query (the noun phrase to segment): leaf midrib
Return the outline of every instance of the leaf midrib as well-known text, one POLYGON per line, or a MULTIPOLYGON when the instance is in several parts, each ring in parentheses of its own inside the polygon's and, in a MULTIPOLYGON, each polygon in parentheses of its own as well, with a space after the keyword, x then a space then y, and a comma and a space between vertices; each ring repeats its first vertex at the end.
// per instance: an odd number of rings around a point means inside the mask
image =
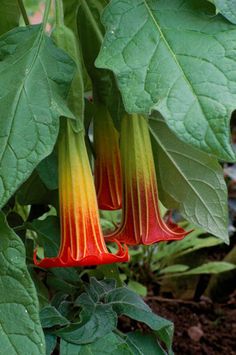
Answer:
POLYGON ((178 67, 182 73, 185 80, 197 102, 198 102, 201 109, 203 115, 205 116, 204 111, 201 104, 198 99, 198 97, 193 89, 193 88, 182 67, 177 59, 177 58, 171 47, 159 25, 150 8, 147 2, 147 0, 143 0, 145 6, 154 24, 157 28, 157 29, 160 34, 160 36, 163 40, 175 62, 178 67))

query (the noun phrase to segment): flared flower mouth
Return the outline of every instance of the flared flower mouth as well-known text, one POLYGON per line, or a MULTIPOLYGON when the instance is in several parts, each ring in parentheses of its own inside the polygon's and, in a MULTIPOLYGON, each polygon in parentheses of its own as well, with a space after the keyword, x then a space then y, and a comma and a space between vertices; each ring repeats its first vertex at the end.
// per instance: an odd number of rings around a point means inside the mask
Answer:
POLYGON ((34 255, 34 261, 37 266, 46 267, 88 266, 93 265, 127 261, 129 260, 128 249, 123 247, 118 242, 118 250, 117 254, 109 253, 104 240, 100 225, 98 209, 94 184, 86 149, 83 132, 74 132, 71 123, 67 120, 66 126, 60 138, 59 145, 59 189, 60 211, 61 233, 61 243, 58 256, 51 258, 45 258, 40 261, 37 260, 36 253, 34 255))
POLYGON ((96 157, 95 162, 94 177, 95 175, 95 186, 97 194, 98 205, 100 209, 109 210, 116 210, 121 208, 122 192, 121 167, 119 143, 119 136, 118 132, 114 126, 112 119, 106 107, 100 104, 96 105, 96 109, 94 117, 94 144, 96 157))
POLYGON ((127 261, 129 260, 128 248, 125 244, 124 248, 119 242, 114 239, 114 242, 118 245, 118 250, 116 254, 111 254, 107 252, 102 253, 97 255, 88 255, 83 258, 79 259, 79 260, 72 257, 70 248, 67 249, 67 257, 64 253, 63 257, 59 255, 60 256, 49 258, 45 258, 40 261, 37 260, 37 250, 34 251, 34 263, 38 266, 43 268, 62 267, 74 267, 93 266, 127 261))
POLYGON ((127 115, 123 117, 121 128, 121 153, 123 184, 123 215, 121 225, 116 232, 107 236, 107 240, 111 240, 116 239, 127 244, 132 245, 144 244, 147 245, 162 241, 175 240, 183 239, 189 232, 174 224, 166 224, 161 216, 158 203, 158 194, 156 176, 152 150, 147 121, 144 117, 137 115, 127 115))

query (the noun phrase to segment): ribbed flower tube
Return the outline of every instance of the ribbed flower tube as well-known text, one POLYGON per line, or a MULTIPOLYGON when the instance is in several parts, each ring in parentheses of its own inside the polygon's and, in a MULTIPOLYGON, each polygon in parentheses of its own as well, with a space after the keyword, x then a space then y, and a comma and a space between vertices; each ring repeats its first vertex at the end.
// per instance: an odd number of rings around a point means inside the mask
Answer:
POLYGON ((121 125, 121 154, 123 185, 123 215, 121 225, 117 231, 107 237, 108 240, 116 239, 129 245, 135 245, 142 244, 149 245, 160 241, 177 240, 185 237, 189 233, 173 224, 169 227, 164 221, 161 216, 158 204, 158 194, 156 176, 152 150, 147 120, 143 117, 138 115, 127 115, 123 117, 121 125))
POLYGON ((68 120, 64 131, 61 136, 59 143, 59 189, 60 211, 61 233, 61 243, 58 256, 51 258, 45 258, 38 262, 36 258, 36 251, 34 255, 34 261, 36 265, 46 268, 51 267, 86 266, 111 263, 125 261, 129 259, 127 247, 123 248, 118 242, 119 249, 116 255, 108 252, 101 229, 100 225, 97 201, 93 178, 87 154, 83 132, 75 133, 72 128, 69 120, 68 120))
POLYGON ((95 184, 97 195, 98 205, 100 209, 109 210, 116 210, 121 208, 122 194, 121 165, 119 143, 119 135, 114 125, 111 117, 106 107, 102 105, 97 105, 94 117, 94 146, 96 155, 94 172, 95 180, 95 184))

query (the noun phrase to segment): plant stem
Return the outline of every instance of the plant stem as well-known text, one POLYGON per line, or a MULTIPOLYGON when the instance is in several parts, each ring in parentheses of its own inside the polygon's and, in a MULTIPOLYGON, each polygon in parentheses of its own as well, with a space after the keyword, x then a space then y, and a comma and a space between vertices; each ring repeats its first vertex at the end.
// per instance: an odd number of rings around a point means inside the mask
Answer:
POLYGON ((45 30, 47 23, 49 15, 49 14, 51 7, 51 0, 47 0, 46 3, 45 9, 44 12, 43 20, 42 25, 43 23, 43 29, 45 30))
POLYGON ((55 2, 56 18, 56 24, 60 26, 64 25, 64 17, 63 4, 62 0, 56 0, 55 2))
POLYGON ((26 10, 23 3, 23 0, 18 0, 18 5, 24 21, 26 26, 30 25, 30 24, 27 14, 26 10))
POLYGON ((15 232, 25 230, 26 228, 24 224, 19 226, 13 227, 13 228, 15 232))

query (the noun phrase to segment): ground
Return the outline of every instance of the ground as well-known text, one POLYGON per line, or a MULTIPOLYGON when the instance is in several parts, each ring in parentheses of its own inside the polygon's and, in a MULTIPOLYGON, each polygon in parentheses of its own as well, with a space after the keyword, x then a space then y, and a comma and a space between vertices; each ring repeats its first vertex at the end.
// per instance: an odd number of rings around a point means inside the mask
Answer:
MULTIPOLYGON (((236 292, 229 297, 227 303, 222 304, 210 302, 211 300, 203 297, 199 302, 168 299, 156 296, 147 297, 146 301, 155 313, 168 319, 174 322, 175 326, 175 331, 173 347, 175 355, 216 355, 220 354, 235 355, 236 343, 236 311, 235 307, 236 301, 236 292)), ((142 325, 130 320, 126 317, 122 317, 119 322, 123 331, 128 331, 133 330, 138 328, 147 331, 147 328, 142 325)))

